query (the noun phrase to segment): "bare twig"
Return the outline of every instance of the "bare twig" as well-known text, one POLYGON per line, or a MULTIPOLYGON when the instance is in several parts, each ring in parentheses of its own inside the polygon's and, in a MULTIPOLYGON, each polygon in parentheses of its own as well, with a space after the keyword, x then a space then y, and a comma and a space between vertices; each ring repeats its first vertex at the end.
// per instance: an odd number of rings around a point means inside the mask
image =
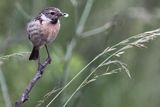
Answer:
POLYGON ((34 86, 35 86, 38 81, 42 76, 44 72, 46 67, 47 67, 47 65, 51 63, 51 61, 48 57, 43 64, 39 64, 38 67, 37 72, 33 78, 30 82, 25 90, 21 96, 19 100, 16 101, 15 106, 16 107, 21 107, 23 103, 27 101, 29 98, 29 94, 34 86))

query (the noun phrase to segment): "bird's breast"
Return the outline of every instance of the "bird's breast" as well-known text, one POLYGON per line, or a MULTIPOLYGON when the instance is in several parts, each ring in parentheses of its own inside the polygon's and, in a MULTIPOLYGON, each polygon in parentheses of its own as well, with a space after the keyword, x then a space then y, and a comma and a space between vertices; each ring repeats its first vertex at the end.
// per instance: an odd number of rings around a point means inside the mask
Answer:
POLYGON ((48 22, 43 21, 41 24, 39 20, 35 20, 33 21, 32 21, 28 24, 27 29, 28 34, 29 38, 32 42, 34 45, 35 46, 39 46, 39 47, 49 42, 52 42, 57 36, 60 28, 60 24, 58 20, 57 24, 53 24, 48 22))
POLYGON ((59 32, 60 26, 59 20, 56 24, 49 23, 45 23, 43 24, 42 22, 41 32, 44 34, 42 34, 46 40, 48 42, 52 42, 54 39, 55 41, 55 39, 57 36, 59 32))

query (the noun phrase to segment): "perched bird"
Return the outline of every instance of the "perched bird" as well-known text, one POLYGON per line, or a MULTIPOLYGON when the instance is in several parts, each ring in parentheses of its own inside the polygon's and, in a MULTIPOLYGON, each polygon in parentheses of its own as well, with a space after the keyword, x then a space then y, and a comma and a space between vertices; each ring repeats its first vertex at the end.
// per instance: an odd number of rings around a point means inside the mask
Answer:
POLYGON ((35 60, 39 59, 39 51, 40 47, 45 46, 48 56, 49 59, 51 59, 47 46, 47 44, 53 41, 54 41, 57 36, 60 29, 60 23, 59 19, 61 16, 68 17, 68 14, 66 13, 61 12, 58 8, 53 7, 49 7, 47 8, 46 8, 40 12, 37 16, 38 17, 33 18, 27 25, 27 31, 29 40, 32 42, 33 46, 33 48, 29 58, 29 60, 35 60))

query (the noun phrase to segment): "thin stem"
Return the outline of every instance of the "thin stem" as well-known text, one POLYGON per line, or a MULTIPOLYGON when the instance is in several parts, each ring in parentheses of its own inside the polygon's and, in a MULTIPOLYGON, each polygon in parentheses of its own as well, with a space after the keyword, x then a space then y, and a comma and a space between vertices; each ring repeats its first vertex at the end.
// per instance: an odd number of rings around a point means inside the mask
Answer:
POLYGON ((76 33, 78 36, 83 32, 85 24, 87 20, 92 7, 94 2, 94 0, 88 0, 85 7, 80 19, 80 20, 77 27, 76 33))
POLYGON ((6 83, 5 78, 2 71, 1 70, 0 68, 0 84, 2 92, 2 94, 4 102, 5 107, 11 107, 11 103, 10 98, 8 93, 8 89, 6 83))
MULTIPOLYGON (((76 48, 77 43, 80 38, 78 36, 77 32, 75 32, 75 37, 74 35, 71 41, 67 47, 67 49, 64 59, 64 69, 63 84, 62 83, 63 87, 67 82, 68 76, 68 70, 69 66, 68 65, 73 53, 75 46, 76 48)), ((87 19, 90 12, 90 9, 88 9, 92 7, 92 5, 89 5, 90 0, 88 2, 87 0, 86 7, 83 12, 82 14, 82 18, 81 16, 80 20, 78 24, 78 9, 77 11, 78 7, 78 2, 75 0, 70 0, 75 9, 74 13, 75 19, 75 25, 76 31, 81 27, 82 27, 81 32, 83 32, 83 27, 87 19)), ((62 95, 62 101, 64 101, 65 93, 65 91, 62 95)))
POLYGON ((61 91, 59 91, 53 99, 48 103, 46 107, 49 107, 54 100, 68 87, 82 72, 84 72, 85 69, 89 66, 102 55, 100 54, 97 56, 91 61, 82 69, 81 70, 81 71, 76 74, 67 84, 63 87, 61 91))
POLYGON ((106 24, 95 29, 90 30, 82 33, 81 35, 83 36, 80 36, 84 38, 88 37, 98 34, 104 32, 112 26, 112 23, 110 22, 108 23, 106 23, 106 24))
MULTIPOLYGON (((102 66, 103 66, 103 64, 118 53, 125 50, 129 48, 132 48, 130 47, 126 48, 127 46, 127 45, 123 47, 118 50, 112 54, 97 66, 84 80, 76 89, 71 95, 68 99, 63 106, 63 107, 67 107, 66 106, 72 98, 83 85, 87 80, 88 79, 89 79, 92 74, 96 72, 96 70, 102 66)), ((156 36, 154 35, 159 36, 160 35, 159 30, 160 32, 160 29, 155 29, 157 30, 146 32, 136 35, 124 40, 124 41, 118 43, 118 44, 115 45, 110 48, 115 48, 115 47, 120 45, 125 41, 131 39, 139 37, 138 38, 138 40, 146 36, 150 36, 150 38, 149 38, 144 42, 146 42, 151 39, 152 39, 152 36, 156 36)), ((130 73, 126 71, 129 77, 131 78, 130 74, 128 74, 130 73)), ((106 53, 106 52, 105 51, 100 54, 102 55, 106 53)), ((110 63, 106 64, 104 65, 109 65, 110 63)))
MULTIPOLYGON (((64 68, 63 66, 64 73, 62 86, 63 86, 67 83, 68 79, 69 72, 68 71, 69 65, 68 67, 69 63, 70 59, 71 59, 74 49, 75 48, 77 43, 77 39, 73 37, 71 41, 67 47, 67 49, 64 59, 64 68)), ((65 91, 62 95, 62 103, 64 101, 65 93, 65 91)))
MULTIPOLYGON (((90 77, 93 73, 95 73, 98 68, 102 66, 105 62, 111 58, 117 53, 123 50, 123 48, 120 49, 111 55, 97 66, 84 80, 72 94, 68 99, 63 106, 63 107, 67 107, 66 106, 68 103, 77 92, 83 85, 90 77)), ((102 55, 104 54, 99 54, 102 55)))
MULTIPOLYGON (((85 69, 89 66, 96 60, 105 53, 104 51, 98 55, 91 61, 79 72, 65 85, 59 93, 57 93, 57 95, 48 103, 46 107, 49 107, 54 100, 68 87, 80 74, 84 72, 85 69)), ((121 44, 119 43, 115 45, 112 47, 118 46, 116 45, 121 44)), ((112 56, 111 55, 111 57, 112 57, 112 56)), ((71 97, 72 97, 72 96, 71 95, 71 97)))
POLYGON ((73 51, 77 43, 77 39, 73 37, 71 41, 67 47, 67 49, 64 59, 64 61, 68 61, 71 57, 73 53, 73 51))
POLYGON ((16 1, 15 6, 20 13, 27 19, 31 19, 31 17, 23 8, 18 1, 17 3, 16 1))
POLYGON ((17 53, 13 53, 8 55, 2 56, 1 55, 0 60, 4 60, 8 59, 12 57, 19 56, 25 56, 25 54, 30 54, 30 52, 21 52, 17 53))
POLYGON ((63 106, 63 107, 67 107, 66 106, 68 103, 77 92, 83 85, 89 78, 98 68, 96 69, 87 76, 84 80, 78 87, 72 94, 69 98, 65 103, 63 106))

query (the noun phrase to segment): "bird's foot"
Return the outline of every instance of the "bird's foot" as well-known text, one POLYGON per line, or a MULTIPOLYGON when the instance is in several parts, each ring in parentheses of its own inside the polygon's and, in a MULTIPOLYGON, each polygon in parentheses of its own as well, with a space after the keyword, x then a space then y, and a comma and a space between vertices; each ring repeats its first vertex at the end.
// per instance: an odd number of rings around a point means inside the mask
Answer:
POLYGON ((44 68, 44 65, 40 63, 38 63, 38 72, 39 70, 40 74, 43 74, 43 72, 42 72, 44 68))
POLYGON ((50 64, 51 64, 52 60, 51 57, 49 57, 45 60, 50 64))

